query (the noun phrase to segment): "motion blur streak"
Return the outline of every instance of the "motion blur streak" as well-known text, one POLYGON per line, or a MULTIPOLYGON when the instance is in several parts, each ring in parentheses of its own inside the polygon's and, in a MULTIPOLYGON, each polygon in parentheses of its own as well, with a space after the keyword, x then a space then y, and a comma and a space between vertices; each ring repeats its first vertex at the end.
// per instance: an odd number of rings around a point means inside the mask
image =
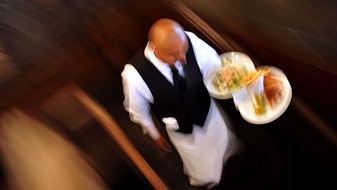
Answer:
POLYGON ((45 190, 67 190, 71 189, 92 190, 107 189, 97 174, 81 156, 78 150, 63 138, 52 130, 42 122, 31 117, 27 114, 17 108, 12 108, 0 115, 0 147, 2 158, 1 158, 4 165, 8 188, 18 190, 24 189, 45 190))

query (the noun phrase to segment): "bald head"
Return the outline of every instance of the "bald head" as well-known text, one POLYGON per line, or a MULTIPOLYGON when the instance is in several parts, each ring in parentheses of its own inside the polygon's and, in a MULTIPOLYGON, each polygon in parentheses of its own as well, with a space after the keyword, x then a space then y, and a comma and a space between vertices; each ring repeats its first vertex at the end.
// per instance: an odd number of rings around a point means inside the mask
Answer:
POLYGON ((163 61, 171 65, 177 61, 181 61, 182 63, 186 63, 185 57, 188 47, 187 38, 183 28, 180 24, 175 21, 170 19, 164 18, 165 19, 160 19, 154 23, 151 27, 149 31, 148 36, 149 43, 153 46, 155 50, 154 52, 157 57, 163 61))
POLYGON ((178 23, 175 21, 171 19, 164 18, 156 21, 151 27, 149 31, 148 37, 149 41, 154 41, 165 38, 169 37, 173 37, 176 35, 181 35, 184 31, 183 27, 178 23))

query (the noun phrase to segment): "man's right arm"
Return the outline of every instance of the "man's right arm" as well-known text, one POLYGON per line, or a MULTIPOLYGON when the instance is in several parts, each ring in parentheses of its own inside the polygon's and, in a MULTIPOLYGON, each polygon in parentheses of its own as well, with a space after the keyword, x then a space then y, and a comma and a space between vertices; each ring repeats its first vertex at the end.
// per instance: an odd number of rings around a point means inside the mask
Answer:
POLYGON ((135 68, 131 64, 126 64, 121 75, 122 77, 124 98, 124 108, 128 111, 131 121, 140 124, 143 128, 143 133, 148 133, 155 141, 160 135, 153 121, 152 117, 150 113, 150 103, 154 101, 151 93, 147 86, 135 68))
POLYGON ((161 135, 155 125, 150 111, 150 103, 153 103, 153 97, 148 87, 139 74, 135 68, 131 64, 126 64, 121 75, 122 77, 124 97, 125 97, 124 102, 124 108, 129 112, 130 120, 141 125, 143 129, 144 134, 148 134, 155 142, 160 148, 166 151, 170 151, 170 146, 167 142, 161 135))

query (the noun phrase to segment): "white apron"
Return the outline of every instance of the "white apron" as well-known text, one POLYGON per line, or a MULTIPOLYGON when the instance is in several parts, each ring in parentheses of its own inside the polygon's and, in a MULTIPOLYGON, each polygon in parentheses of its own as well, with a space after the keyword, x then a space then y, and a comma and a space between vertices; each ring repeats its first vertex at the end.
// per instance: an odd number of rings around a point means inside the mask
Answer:
POLYGON ((216 104, 212 99, 209 111, 203 128, 193 125, 193 134, 184 134, 171 129, 173 127, 165 128, 171 141, 179 153, 183 163, 185 174, 189 176, 191 186, 192 185, 196 185, 217 184, 220 182, 222 171, 224 161, 231 155, 230 146, 230 135, 233 135, 227 127, 221 112, 216 104))

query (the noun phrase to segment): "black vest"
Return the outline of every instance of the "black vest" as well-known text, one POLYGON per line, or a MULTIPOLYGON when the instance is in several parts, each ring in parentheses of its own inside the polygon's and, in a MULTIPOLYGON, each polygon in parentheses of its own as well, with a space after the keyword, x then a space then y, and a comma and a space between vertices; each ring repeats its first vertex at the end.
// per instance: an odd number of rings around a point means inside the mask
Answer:
POLYGON ((192 125, 195 124, 203 126, 207 116, 210 104, 210 96, 203 82, 203 78, 200 70, 197 64, 193 50, 192 45, 189 40, 189 48, 187 54, 186 53, 187 64, 184 65, 184 69, 186 81, 186 89, 184 93, 179 93, 178 91, 157 69, 144 55, 144 48, 137 52, 135 56, 129 61, 137 70, 149 88, 154 98, 154 102, 151 106, 154 113, 159 120, 162 126, 166 125, 162 122, 162 118, 167 117, 173 117, 177 119, 179 126, 179 131, 185 133, 192 133, 192 125))

